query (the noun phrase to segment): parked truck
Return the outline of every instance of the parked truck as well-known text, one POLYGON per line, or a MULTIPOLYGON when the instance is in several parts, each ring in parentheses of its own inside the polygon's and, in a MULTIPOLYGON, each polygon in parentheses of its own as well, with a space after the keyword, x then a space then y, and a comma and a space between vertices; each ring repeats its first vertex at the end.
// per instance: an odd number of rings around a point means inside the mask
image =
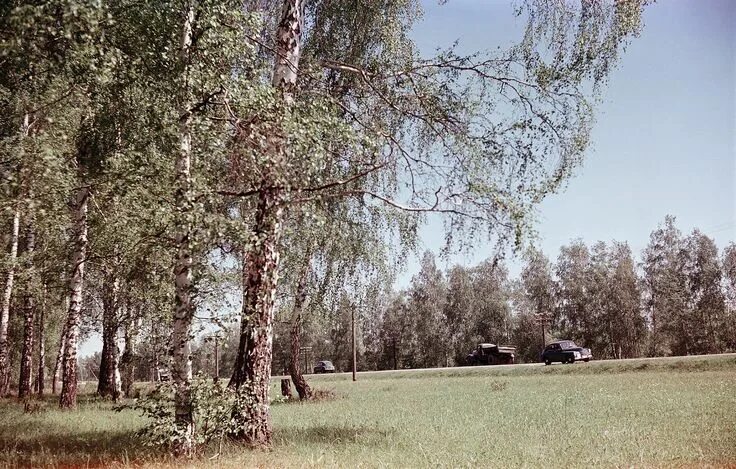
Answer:
POLYGON ((478 344, 477 348, 467 355, 466 360, 466 365, 488 365, 509 364, 513 364, 515 360, 516 348, 512 346, 504 346, 488 343, 478 344))

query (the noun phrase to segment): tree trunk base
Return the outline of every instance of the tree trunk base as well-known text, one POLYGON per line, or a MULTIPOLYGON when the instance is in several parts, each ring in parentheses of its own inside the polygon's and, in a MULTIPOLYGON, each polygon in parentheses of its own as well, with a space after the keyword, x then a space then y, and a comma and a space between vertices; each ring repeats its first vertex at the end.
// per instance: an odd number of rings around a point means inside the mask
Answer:
POLYGON ((286 397, 288 399, 292 399, 291 384, 291 382, 289 378, 283 378, 285 379, 281 379, 281 390, 282 396, 286 397))

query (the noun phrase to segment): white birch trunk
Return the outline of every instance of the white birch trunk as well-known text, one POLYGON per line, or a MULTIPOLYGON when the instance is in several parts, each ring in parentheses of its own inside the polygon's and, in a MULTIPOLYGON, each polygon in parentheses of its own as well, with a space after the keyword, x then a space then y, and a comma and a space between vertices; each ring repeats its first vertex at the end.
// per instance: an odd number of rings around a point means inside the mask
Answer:
POLYGON ((80 317, 81 313, 86 255, 88 240, 88 228, 87 217, 90 192, 88 186, 79 189, 76 195, 74 207, 74 251, 72 257, 72 270, 70 281, 69 307, 66 322, 66 333, 63 357, 62 376, 62 388, 60 398, 60 408, 76 408, 77 388, 77 353, 80 317))
POLYGON ((239 350, 244 351, 234 375, 237 380, 234 385, 246 397, 242 400, 247 403, 238 410, 238 436, 251 446, 266 447, 271 445, 272 433, 269 403, 269 387, 272 359, 273 323, 276 291, 278 283, 279 245, 282 228, 282 209, 283 191, 279 188, 283 165, 286 141, 283 131, 281 119, 288 119, 288 109, 293 102, 293 92, 296 84, 301 48, 304 0, 284 0, 282 14, 276 33, 277 56, 275 60, 272 84, 281 94, 284 101, 284 113, 277 117, 272 128, 265 128, 267 143, 262 150, 268 157, 260 187, 258 204, 255 215, 254 242, 247 257, 248 262, 244 270, 244 299, 239 350))
POLYGON ((281 19, 277 29, 276 38, 277 53, 272 80, 272 85, 283 92, 289 106, 293 101, 292 91, 296 85, 298 74, 298 67, 301 54, 301 36, 303 25, 304 0, 284 0, 281 19))
MULTIPOLYGON (((8 394, 10 385, 10 356, 9 347, 7 339, 10 315, 10 307, 13 290, 18 248, 20 221, 20 200, 14 212, 11 233, 11 239, 10 254, 8 260, 8 268, 0 313, 0 398, 8 394)), ((19 152, 21 161, 24 153, 23 143, 28 134, 30 126, 30 115, 26 112, 20 129, 20 139, 19 152)))
POLYGON ((193 449, 193 437, 194 425, 191 401, 191 385, 192 375, 190 334, 194 310, 192 294, 192 253, 191 244, 192 238, 191 153, 191 94, 189 82, 189 64, 195 14, 195 2, 190 0, 187 5, 181 37, 179 56, 182 68, 179 115, 179 153, 176 160, 176 186, 175 203, 179 214, 177 239, 178 251, 174 270, 175 278, 175 306, 171 349, 173 357, 171 373, 175 391, 175 420, 180 436, 174 447, 174 454, 179 455, 190 455, 193 449))
POLYGON ((5 286, 3 293, 0 315, 0 397, 7 395, 9 390, 10 372, 9 366, 8 333, 10 305, 12 296, 19 238, 20 216, 20 209, 18 205, 14 213, 11 230, 10 251, 8 259, 8 267, 5 286))

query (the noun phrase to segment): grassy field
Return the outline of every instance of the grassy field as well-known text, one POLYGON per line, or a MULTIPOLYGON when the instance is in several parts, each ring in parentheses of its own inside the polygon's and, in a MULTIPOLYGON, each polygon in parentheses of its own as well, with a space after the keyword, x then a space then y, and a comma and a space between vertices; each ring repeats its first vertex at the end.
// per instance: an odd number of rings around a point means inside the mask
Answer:
MULTIPOLYGON (((312 377, 313 386, 334 391, 335 400, 305 403, 280 403, 273 406, 275 444, 272 452, 248 451, 229 443, 189 463, 193 467, 416 467, 439 466, 464 467, 612 467, 629 466, 654 467, 736 467, 736 356, 726 356, 542 366, 484 367, 360 374, 356 384, 346 375, 312 377)), ((60 412, 49 401, 39 412, 26 414, 21 405, 11 400, 0 401, 0 465, 98 466, 102 465, 180 467, 181 463, 141 447, 134 433, 145 421, 132 411, 113 412, 110 404, 86 396, 78 412, 60 412)))

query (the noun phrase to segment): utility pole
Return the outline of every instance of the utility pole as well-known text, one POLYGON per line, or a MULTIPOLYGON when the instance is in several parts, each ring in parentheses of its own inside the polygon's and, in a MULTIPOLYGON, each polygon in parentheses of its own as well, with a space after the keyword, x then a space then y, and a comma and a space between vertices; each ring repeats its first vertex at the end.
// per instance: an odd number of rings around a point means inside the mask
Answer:
POLYGON ((160 380, 159 368, 158 349, 158 337, 157 330, 154 323, 152 323, 153 335, 153 350, 154 356, 153 360, 152 381, 155 382, 159 382, 160 380))
POLYGON ((357 362, 356 339, 355 313, 355 308, 353 306, 352 311, 352 370, 352 381, 356 381, 357 362))
POLYGON ((313 347, 309 346, 307 347, 300 347, 300 353, 303 353, 304 359, 304 374, 310 374, 308 362, 309 358, 309 353, 313 347))
POLYGON ((545 323, 544 321, 545 320, 540 320, 540 322, 542 333, 542 346, 545 347, 546 345, 545 323))
POLYGON ((544 348, 546 345, 546 327, 550 325, 552 318, 552 312, 543 312, 541 313, 536 313, 534 316, 534 320, 537 324, 541 326, 542 334, 542 347, 544 348))
POLYGON ((213 379, 214 383, 217 383, 219 380, 219 338, 220 340, 219 332, 214 334, 203 339, 207 342, 214 342, 214 363, 215 371, 213 379))
POLYGON ((219 380, 219 350, 218 346, 219 338, 216 334, 214 338, 215 350, 215 376, 214 381, 216 384, 219 380))

